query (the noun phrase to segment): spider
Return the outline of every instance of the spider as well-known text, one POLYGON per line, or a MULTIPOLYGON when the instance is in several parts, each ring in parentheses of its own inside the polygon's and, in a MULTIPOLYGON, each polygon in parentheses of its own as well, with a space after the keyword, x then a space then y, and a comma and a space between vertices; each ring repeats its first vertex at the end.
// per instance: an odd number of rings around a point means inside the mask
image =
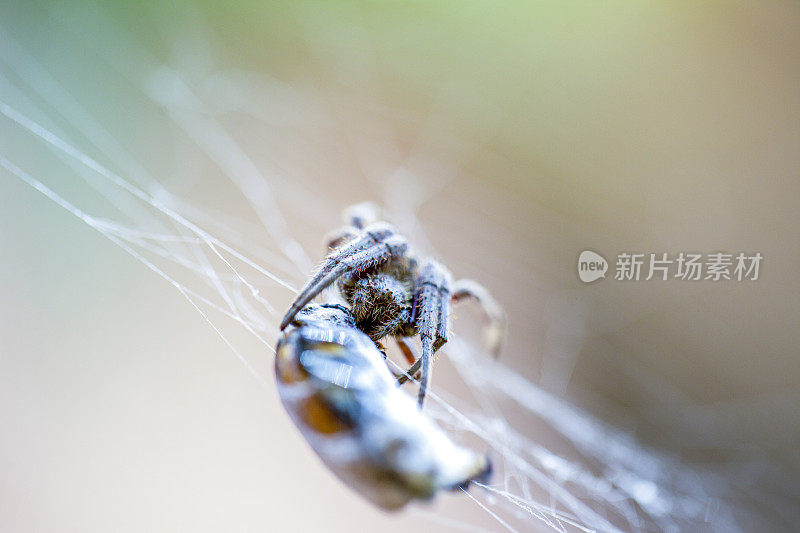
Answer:
POLYGON ((486 289, 473 280, 463 279, 454 282, 450 271, 433 259, 416 257, 405 240, 390 223, 378 220, 379 209, 369 201, 349 207, 343 214, 347 225, 328 237, 329 253, 319 270, 301 291, 282 320, 281 331, 287 327, 302 308, 333 283, 337 281, 339 290, 354 316, 356 327, 367 335, 385 353, 380 342, 384 337, 393 336, 411 367, 397 378, 401 384, 419 374, 418 404, 421 409, 431 378, 433 356, 447 341, 451 302, 472 299, 480 305, 489 321, 486 338, 487 347, 496 358, 499 351, 504 330, 505 313, 486 289), (419 358, 404 338, 420 336, 421 354, 419 358))

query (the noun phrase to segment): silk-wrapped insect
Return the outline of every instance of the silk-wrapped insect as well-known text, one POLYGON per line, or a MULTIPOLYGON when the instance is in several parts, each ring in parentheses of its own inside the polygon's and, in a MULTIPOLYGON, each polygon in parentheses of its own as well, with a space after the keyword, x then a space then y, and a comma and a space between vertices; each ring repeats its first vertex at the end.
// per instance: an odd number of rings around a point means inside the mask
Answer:
POLYGON ((373 341, 356 327, 353 315, 344 306, 309 304, 299 312, 278 343, 275 363, 279 395, 288 413, 319 457, 341 480, 378 506, 387 510, 399 509, 412 500, 428 500, 440 490, 464 488, 473 480, 486 480, 491 470, 488 459, 453 443, 432 420, 421 411, 413 399, 401 391, 382 354, 373 341))

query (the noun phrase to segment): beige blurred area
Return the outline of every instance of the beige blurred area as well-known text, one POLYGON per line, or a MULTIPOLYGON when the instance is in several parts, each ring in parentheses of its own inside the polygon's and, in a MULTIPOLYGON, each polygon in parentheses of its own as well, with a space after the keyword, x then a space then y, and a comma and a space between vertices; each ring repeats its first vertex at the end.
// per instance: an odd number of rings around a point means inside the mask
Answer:
MULTIPOLYGON (((756 488, 731 487, 745 495, 735 517, 742 530, 791 530, 800 516, 800 293, 800 5, 772 0, 765 2, 574 3, 388 2, 149 6, 37 3, 0 8, 0 100, 25 111, 121 174, 135 166, 211 220, 236 222, 240 238, 277 249, 247 199, 204 143, 220 146, 220 138, 191 135, 201 128, 176 104, 188 88, 223 125, 267 182, 289 232, 305 249, 309 268, 323 257, 323 235, 340 224, 340 210, 354 201, 376 200, 423 253, 433 253, 457 275, 483 282, 506 308, 510 324, 502 362, 541 388, 633 436, 644 446, 675 457, 692 470, 718 467, 716 479, 741 479, 744 463, 756 488), (613 261, 619 252, 760 252, 764 257, 758 281, 615 281, 612 276, 586 286, 576 276, 577 256, 589 248, 613 261), (54 80, 133 157, 133 164, 95 146, 63 114, 67 102, 44 98, 27 84, 49 87, 54 80)), ((457 531, 447 515, 489 531, 503 528, 461 493, 397 514, 380 513, 342 485, 319 462, 284 413, 272 383, 272 353, 246 332, 227 323, 223 333, 269 383, 263 388, 181 293, 134 258, 3 169, 0 174, 0 531, 457 531)), ((0 117, 0 153, 97 217, 114 217, 108 201, 88 187, 74 167, 5 117, 0 117)), ((506 405, 518 429, 565 454, 544 423, 506 405)), ((458 307, 453 335, 475 341, 479 313, 458 307)), ((262 279, 260 293, 281 313, 293 294, 262 279)), ((433 385, 461 394, 462 387, 443 355, 433 385)), ((308 275, 278 258, 267 266, 298 288, 308 275)))

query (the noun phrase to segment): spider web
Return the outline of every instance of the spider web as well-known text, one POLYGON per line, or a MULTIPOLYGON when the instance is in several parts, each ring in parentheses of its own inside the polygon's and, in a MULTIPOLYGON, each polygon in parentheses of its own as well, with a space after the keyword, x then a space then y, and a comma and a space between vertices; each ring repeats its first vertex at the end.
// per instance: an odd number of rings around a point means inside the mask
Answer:
MULTIPOLYGON (((300 140, 312 138, 326 95, 282 85, 251 72, 227 70, 213 64, 212 51, 195 70, 160 60, 99 10, 66 11, 67 18, 102 30, 104 49, 97 51, 104 60, 97 69, 114 69, 143 100, 140 106, 162 111, 179 135, 190 141, 229 183, 230 192, 242 195, 256 217, 249 221, 217 205, 192 201, 190 193, 176 194, 188 176, 153 176, 127 148, 33 54, 3 27, 0 113, 9 141, 48 149, 64 168, 60 176, 36 175, 8 145, 0 150, 0 163, 6 178, 18 178, 110 240, 178 291, 217 335, 225 347, 265 390, 273 389, 272 377, 259 372, 251 362, 263 356, 239 345, 235 332, 245 331, 272 353, 279 333, 277 325, 283 310, 274 300, 288 301, 305 281, 319 254, 292 237, 298 209, 321 239, 339 209, 306 182, 292 180, 279 153, 271 154, 271 167, 255 161, 247 143, 231 134, 225 116, 233 109, 300 140), (266 91, 279 104, 266 104, 255 96, 266 91), (254 227, 265 234, 260 243, 250 240, 254 227), (310 110, 306 113, 287 113, 286 108, 310 110), (100 201, 84 202, 88 191, 100 201)), ((501 361, 493 361, 476 343, 456 335, 443 352, 469 392, 465 395, 434 386, 426 409, 447 431, 476 449, 488 449, 497 468, 491 484, 474 487, 462 496, 491 518, 495 530, 632 531, 698 529, 733 531, 741 528, 733 509, 738 506, 756 507, 754 492, 734 493, 724 473, 693 469, 676 457, 640 446, 631 435, 605 424, 543 390, 501 361), (549 433, 546 446, 519 421, 534 420, 549 433)), ((392 221, 421 249, 434 252, 416 213, 430 196, 447 185, 446 178, 421 184, 421 178, 399 165, 386 183, 374 182, 371 188, 382 196, 392 221), (394 194, 401 183, 402 195, 394 194)), ((411 511, 430 523, 467 531, 484 529, 457 516, 417 507, 411 511)), ((772 499, 763 520, 782 514, 791 520, 791 505, 772 499)), ((435 135, 436 113, 434 108, 423 135, 435 135)), ((69 33, 69 24, 60 22, 64 11, 47 23, 69 33)), ((365 155, 361 165, 373 168, 382 166, 365 155)), ((71 36, 85 47, 92 47, 88 37, 71 36)), ((745 485, 745 473, 735 479, 745 485)), ((207 48, 213 48, 211 41, 200 41, 207 48)))

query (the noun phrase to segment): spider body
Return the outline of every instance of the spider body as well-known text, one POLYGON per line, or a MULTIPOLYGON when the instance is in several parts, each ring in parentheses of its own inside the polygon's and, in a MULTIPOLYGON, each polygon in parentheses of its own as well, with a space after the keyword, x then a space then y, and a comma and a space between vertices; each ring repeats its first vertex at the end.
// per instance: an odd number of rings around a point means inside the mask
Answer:
POLYGON ((418 410, 413 400, 401 391, 374 342, 356 327, 355 317, 344 306, 310 304, 298 312, 278 343, 275 364, 279 395, 290 416, 318 455, 337 476, 372 502, 385 509, 399 509, 412 500, 432 498, 438 490, 464 488, 473 480, 486 480, 491 467, 487 459, 453 443, 432 420, 418 410))
POLYGON ((416 335, 418 329, 412 319, 414 287, 413 273, 416 268, 416 260, 404 257, 378 266, 358 275, 346 275, 339 279, 338 286, 341 294, 350 307, 355 319, 357 327, 376 342, 388 335, 400 335, 406 337, 416 335))
POLYGON ((407 242, 391 224, 377 220, 378 210, 372 203, 362 203, 345 210, 347 225, 328 238, 329 254, 320 269, 298 295, 281 323, 282 330, 289 325, 299 311, 335 281, 343 298, 350 307, 356 326, 379 346, 382 339, 390 335, 396 339, 411 366, 400 378, 401 383, 420 372, 418 402, 421 408, 430 380, 433 355, 447 341, 450 303, 469 298, 476 300, 482 307, 490 323, 487 337, 489 349, 496 355, 500 347, 505 319, 504 313, 485 288, 471 280, 453 281, 452 275, 443 265, 429 258, 419 258, 410 250, 407 242), (403 339, 420 336, 421 352, 419 358, 403 339))

